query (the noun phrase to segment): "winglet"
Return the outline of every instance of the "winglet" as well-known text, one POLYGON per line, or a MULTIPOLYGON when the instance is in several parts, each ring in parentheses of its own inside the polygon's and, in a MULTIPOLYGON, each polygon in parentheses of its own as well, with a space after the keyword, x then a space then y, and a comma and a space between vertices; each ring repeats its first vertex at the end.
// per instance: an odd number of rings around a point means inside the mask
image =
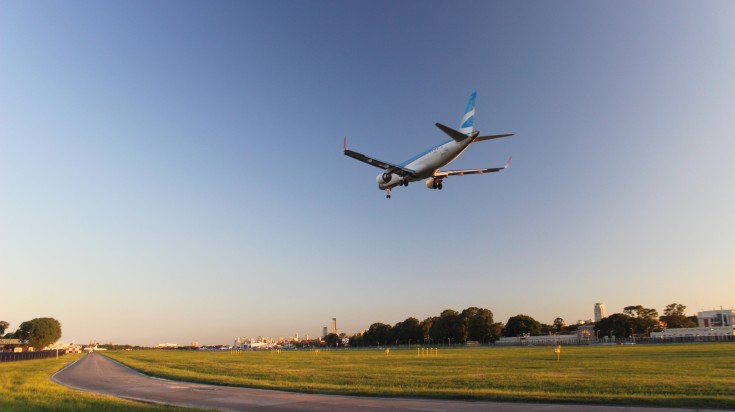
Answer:
POLYGON ((511 162, 512 158, 512 156, 510 156, 506 163, 504 167, 504 169, 507 169, 509 166, 511 162))
POLYGON ((347 140, 345 135, 343 145, 343 152, 347 150, 347 140))

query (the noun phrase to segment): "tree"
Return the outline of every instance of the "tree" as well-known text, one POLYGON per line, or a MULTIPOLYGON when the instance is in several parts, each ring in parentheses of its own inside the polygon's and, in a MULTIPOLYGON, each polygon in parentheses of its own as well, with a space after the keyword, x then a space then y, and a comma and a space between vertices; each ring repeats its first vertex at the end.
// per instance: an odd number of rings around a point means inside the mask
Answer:
POLYGON ((429 317, 425 319, 425 320, 421 322, 422 338, 424 343, 426 343, 430 342, 432 338, 430 332, 434 322, 435 318, 433 317, 429 317))
POLYGON ((461 316, 457 311, 451 309, 447 309, 440 313, 439 317, 434 319, 432 327, 430 331, 431 337, 436 341, 440 342, 445 339, 449 342, 465 342, 467 339, 467 326, 461 316))
POLYGON ((657 320, 658 316, 658 312, 654 309, 649 308, 645 308, 640 305, 630 306, 625 307, 623 313, 624 313, 632 317, 636 317, 646 319, 657 320))
POLYGON ((609 336, 620 338, 630 336, 635 326, 634 318, 624 313, 616 313, 600 320, 595 326, 595 330, 598 336, 602 337, 609 336))
POLYGON ((493 342, 498 340, 502 335, 503 337, 503 331, 505 327, 505 325, 501 322, 496 322, 491 325, 491 339, 493 342))
POLYGON ((349 346, 353 347, 357 347, 364 346, 364 337, 363 335, 358 333, 353 335, 349 337, 349 346))
POLYGON ((364 336, 364 340, 367 345, 375 344, 378 345, 387 345, 392 338, 392 326, 378 322, 371 325, 369 329, 365 332, 364 336))
POLYGON ((423 333, 422 332, 421 325, 417 319, 413 317, 410 317, 405 320, 394 325, 393 330, 395 337, 400 343, 407 344, 411 342, 418 343, 421 341, 423 333))
POLYGON ((492 340, 493 336, 492 329, 494 321, 492 311, 484 308, 471 307, 464 310, 460 315, 464 319, 467 326, 467 339, 480 342, 486 342, 492 340))
POLYGON ((658 319, 670 328, 687 328, 696 326, 696 322, 693 321, 685 315, 686 306, 681 304, 673 303, 666 306, 664 313, 665 314, 658 319))
POLYGON ((338 346, 341 341, 339 335, 338 335, 334 333, 329 333, 325 338, 326 346, 329 347, 334 347, 338 346))
POLYGON ((659 321, 658 320, 659 316, 657 311, 655 309, 645 308, 640 305, 628 306, 624 308, 624 313, 633 318, 632 319, 634 333, 644 333, 649 331, 658 325, 659 321))
POLYGON ((23 322, 16 333, 16 337, 23 340, 27 340, 29 345, 39 350, 57 341, 61 336, 61 325, 56 319, 50 318, 37 318, 30 321, 23 322))
POLYGON ((566 323, 561 317, 557 317, 554 321, 553 324, 553 328, 557 333, 561 333, 564 329, 566 327, 566 323))
POLYGON ((523 334, 536 335, 541 335, 541 324, 530 316, 519 314, 508 319, 508 322, 506 323, 504 332, 505 336, 510 337, 518 336, 523 334))
POLYGON ((5 331, 9 325, 9 323, 5 321, 0 321, 0 336, 2 336, 5 332, 5 331))
POLYGON ((556 331, 553 325, 545 324, 546 323, 541 323, 541 334, 544 335, 550 335, 556 332, 556 331))

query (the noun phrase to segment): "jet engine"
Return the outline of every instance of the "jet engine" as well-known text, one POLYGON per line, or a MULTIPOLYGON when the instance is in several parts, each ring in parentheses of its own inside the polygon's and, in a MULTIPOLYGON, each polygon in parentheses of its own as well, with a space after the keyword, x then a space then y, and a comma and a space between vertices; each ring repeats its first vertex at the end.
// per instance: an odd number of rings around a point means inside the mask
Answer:
POLYGON ((392 178, 392 174, 390 173, 386 172, 382 174, 382 179, 384 183, 386 183, 390 182, 392 178))
POLYGON ((442 181, 441 179, 437 179, 433 177, 431 177, 427 179, 425 184, 428 189, 437 189, 441 190, 443 186, 442 185, 442 181))

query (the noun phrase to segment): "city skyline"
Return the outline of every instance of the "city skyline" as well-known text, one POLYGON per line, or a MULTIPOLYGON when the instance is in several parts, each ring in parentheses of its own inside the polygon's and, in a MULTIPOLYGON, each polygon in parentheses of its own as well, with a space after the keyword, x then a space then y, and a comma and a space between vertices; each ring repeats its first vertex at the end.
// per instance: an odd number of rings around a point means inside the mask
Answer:
MULTIPOLYGON (((312 335, 308 333, 303 334, 299 331, 293 333, 289 335, 285 334, 271 335, 256 333, 252 335, 238 335, 233 338, 237 342, 244 341, 267 342, 271 343, 276 342, 311 340, 322 338, 328 333, 343 333, 348 337, 361 334, 371 326, 367 324, 364 328, 348 332, 344 332, 339 330, 331 329, 326 326, 322 327, 322 332, 316 335, 312 335)), ((603 315, 605 312, 605 306, 603 302, 594 303, 592 318, 579 318, 575 321, 568 319, 563 319, 567 325, 581 325, 599 322, 596 318, 598 305, 601 305, 603 315)), ((703 313, 717 313, 722 311, 735 310, 735 308, 721 308, 720 309, 714 308, 694 310, 688 310, 687 316, 697 316, 703 313)), ((117 342, 107 341, 102 344, 108 343, 115 344, 127 344, 147 346, 156 346, 177 344, 179 346, 187 346, 179 342, 171 342, 151 344, 152 343, 142 344, 135 342, 117 342)), ((223 344, 227 344, 226 340, 221 342, 204 342, 200 344, 199 340, 194 340, 191 346, 209 346, 223 344)), ((410 317, 408 316, 397 321, 386 323, 392 326, 410 317)), ((544 324, 553 325, 551 321, 547 322, 530 316, 544 324)), ((507 319, 501 320, 494 318, 494 322, 499 322, 506 323, 507 319)), ((613 313, 624 313, 623 308, 613 313)), ((331 318, 332 324, 335 324, 336 318, 331 318)), ((416 318, 421 322, 427 318, 416 318)), ((663 309, 658 313, 663 316, 663 309)), ((94 338, 89 341, 98 342, 94 338)), ((522 312, 512 316, 524 314, 522 312)), ((440 316, 438 313, 433 316, 440 316)))
POLYGON ((690 311, 735 306, 735 189, 730 158, 735 149, 732 115, 735 104, 735 3, 725 1, 648 3, 383 1, 302 3, 285 1, 112 3, 100 2, 41 3, 10 0, 0 6, 0 196, 0 317, 14 330, 22 321, 49 316, 62 322, 62 340, 155 344, 161 342, 229 342, 233 336, 308 334, 315 336, 336 317, 342 331, 358 331, 375 322, 394 324, 410 316, 423 319, 447 309, 489 308, 499 322, 521 313, 547 324, 558 316, 571 322, 591 318, 593 302, 604 302, 609 315, 636 304, 660 310, 675 301, 690 311), (446 179, 440 192, 416 183, 395 192, 389 202, 375 184, 376 169, 342 155, 344 137, 359 151, 396 163, 447 139, 435 122, 458 128, 469 94, 477 92, 474 128, 484 133, 516 133, 511 137, 477 143, 450 166, 459 169, 502 165, 511 154, 512 165, 500 173, 446 179))

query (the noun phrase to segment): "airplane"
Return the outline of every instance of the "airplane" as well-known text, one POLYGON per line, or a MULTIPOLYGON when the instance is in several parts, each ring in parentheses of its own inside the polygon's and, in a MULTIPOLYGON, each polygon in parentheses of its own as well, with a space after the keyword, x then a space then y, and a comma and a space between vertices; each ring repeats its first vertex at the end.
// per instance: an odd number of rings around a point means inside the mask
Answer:
POLYGON ((512 136, 515 134, 505 134, 481 136, 479 131, 474 131, 475 102, 477 93, 473 92, 469 99, 459 130, 455 130, 440 123, 434 124, 452 139, 433 147, 399 164, 395 164, 377 159, 348 149, 346 136, 343 145, 343 154, 383 170, 377 177, 378 188, 387 192, 386 198, 390 199, 392 189, 397 186, 408 186, 409 182, 414 182, 426 179, 425 185, 429 189, 442 189, 444 179, 450 176, 461 176, 471 174, 479 174, 497 172, 509 168, 511 156, 503 167, 457 170, 438 170, 457 158, 473 143, 481 141, 512 136))

